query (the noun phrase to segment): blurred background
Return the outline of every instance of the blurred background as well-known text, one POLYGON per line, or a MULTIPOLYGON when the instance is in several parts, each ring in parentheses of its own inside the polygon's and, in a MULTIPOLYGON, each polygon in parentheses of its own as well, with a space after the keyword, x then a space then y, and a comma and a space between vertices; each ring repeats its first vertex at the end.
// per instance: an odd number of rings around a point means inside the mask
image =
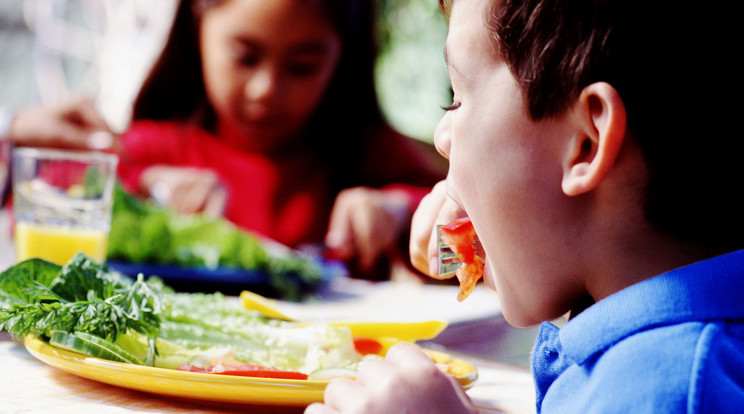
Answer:
MULTIPOLYGON (((94 98, 98 107, 114 130, 123 131, 129 120, 131 103, 138 88, 166 38, 178 0, 0 0, 0 107, 15 109, 35 103, 52 103, 71 93, 84 93, 94 98)), ((380 53, 377 63, 377 86, 383 110, 390 123, 405 134, 431 143, 433 132, 442 113, 441 107, 451 104, 451 92, 442 53, 447 27, 435 0, 376 0, 378 8, 378 34, 380 53)))

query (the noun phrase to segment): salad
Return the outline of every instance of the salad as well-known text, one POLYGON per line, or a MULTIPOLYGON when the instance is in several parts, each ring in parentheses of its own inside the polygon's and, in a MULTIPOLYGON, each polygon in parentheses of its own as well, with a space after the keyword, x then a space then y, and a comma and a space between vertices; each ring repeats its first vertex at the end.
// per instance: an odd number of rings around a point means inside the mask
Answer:
POLYGON ((16 336, 34 335, 55 346, 114 361, 165 368, 218 374, 297 379, 327 379, 332 376, 352 375, 359 362, 369 358, 381 358, 377 353, 383 348, 371 338, 353 338, 348 328, 326 324, 302 324, 269 318, 241 307, 239 303, 221 294, 177 293, 156 278, 145 279, 141 274, 135 279, 128 278, 83 254, 78 254, 63 267, 40 259, 31 259, 17 264, 0 273, 0 330, 6 330, 16 336))
POLYGON ((107 257, 109 261, 116 262, 136 263, 152 265, 170 265, 211 270, 224 269, 255 271, 265 275, 273 296, 298 301, 304 288, 311 288, 323 282, 323 266, 319 258, 293 250, 261 238, 254 234, 240 229, 224 218, 211 218, 202 214, 182 215, 147 200, 142 200, 126 192, 122 187, 117 185, 114 192, 111 227, 109 234, 107 257))

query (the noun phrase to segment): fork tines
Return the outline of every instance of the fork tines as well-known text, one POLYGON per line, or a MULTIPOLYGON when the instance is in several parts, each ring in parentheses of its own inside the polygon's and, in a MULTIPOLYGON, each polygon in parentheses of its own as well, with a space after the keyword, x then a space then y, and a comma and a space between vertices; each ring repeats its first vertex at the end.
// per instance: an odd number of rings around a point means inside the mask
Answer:
MULTIPOLYGON (((455 273, 460 266, 461 262, 457 256, 447 244, 443 242, 441 230, 442 225, 437 225, 438 253, 438 277, 446 277, 455 273)), ((479 242, 477 238, 473 240, 473 245, 477 253, 479 249, 479 242)))
POLYGON ((438 225, 437 228, 438 252, 438 276, 447 276, 455 273, 461 263, 458 259, 456 254, 443 242, 442 238, 441 229, 442 225, 438 225))

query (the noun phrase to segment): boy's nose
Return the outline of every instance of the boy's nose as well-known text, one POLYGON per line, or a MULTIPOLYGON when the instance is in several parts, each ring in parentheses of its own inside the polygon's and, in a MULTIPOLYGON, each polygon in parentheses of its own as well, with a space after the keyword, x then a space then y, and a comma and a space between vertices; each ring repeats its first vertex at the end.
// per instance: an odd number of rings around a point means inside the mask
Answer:
POLYGON ((447 112, 441 119, 436 128, 434 135, 434 143, 437 150, 442 156, 448 159, 451 147, 451 136, 448 119, 449 117, 447 112))

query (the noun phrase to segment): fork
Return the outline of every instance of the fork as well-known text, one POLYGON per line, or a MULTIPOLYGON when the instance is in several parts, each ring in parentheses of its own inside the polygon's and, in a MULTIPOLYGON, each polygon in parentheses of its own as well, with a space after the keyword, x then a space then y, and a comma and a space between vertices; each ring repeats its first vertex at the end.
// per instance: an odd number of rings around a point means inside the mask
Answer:
MULTIPOLYGON (((447 245, 442 239, 441 229, 444 225, 437 225, 437 231, 438 249, 437 253, 438 263, 438 278, 446 278, 454 274, 460 266, 461 262, 453 251, 447 245)), ((477 254, 478 250, 478 240, 474 238, 473 243, 477 254)))

